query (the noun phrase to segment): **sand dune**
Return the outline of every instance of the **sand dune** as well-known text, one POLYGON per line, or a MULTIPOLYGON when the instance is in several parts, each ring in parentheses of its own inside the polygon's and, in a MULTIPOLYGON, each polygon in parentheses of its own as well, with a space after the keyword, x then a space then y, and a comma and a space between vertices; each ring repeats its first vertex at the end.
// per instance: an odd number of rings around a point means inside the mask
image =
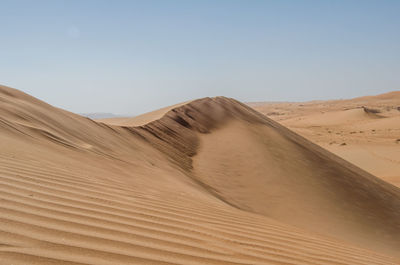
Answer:
POLYGON ((301 103, 249 103, 249 105, 319 145, 340 156, 384 180, 400 187, 400 151, 399 147, 400 141, 400 91, 395 91, 386 94, 356 98, 347 100, 316 101, 301 103))
POLYGON ((161 118, 169 111, 173 109, 188 103, 190 102, 184 102, 182 103, 176 104, 171 106, 165 107, 161 109, 153 111, 140 115, 133 117, 118 117, 110 118, 98 119, 95 121, 101 122, 112 125, 125 126, 141 126, 146 124, 150 122, 161 118))
POLYGON ((400 190, 372 176, 313 144, 237 101, 225 98, 207 98, 190 102, 149 118, 149 123, 134 128, 131 123, 119 126, 101 123, 58 109, 16 90, 6 87, 0 88, 0 264, 224 264, 396 264, 400 262, 399 250, 400 190))

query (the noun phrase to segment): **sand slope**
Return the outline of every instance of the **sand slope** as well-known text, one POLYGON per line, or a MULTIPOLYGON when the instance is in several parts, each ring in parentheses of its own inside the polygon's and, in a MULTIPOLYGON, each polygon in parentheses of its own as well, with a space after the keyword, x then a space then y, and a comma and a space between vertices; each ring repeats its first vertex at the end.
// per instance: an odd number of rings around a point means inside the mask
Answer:
MULTIPOLYGON (((193 164, 183 159, 186 157, 177 157, 179 165, 188 165, 193 173, 193 178, 212 191, 219 198, 237 208, 261 214, 307 230, 331 236, 335 235, 356 245, 397 255, 400 247, 400 203, 399 190, 311 143, 269 119, 257 113, 236 101, 224 98, 196 100, 166 114, 162 119, 146 125, 145 129, 176 148, 182 143, 182 152, 193 158, 193 164), (170 135, 164 134, 172 127, 174 133, 170 135), (175 121, 175 127, 170 126, 170 121, 175 121)), ((166 147, 166 151, 167 155, 173 153, 166 147)))
POLYGON ((386 94, 356 98, 347 100, 315 101, 300 103, 248 103, 252 107, 293 130, 310 140, 375 175, 400 187, 400 91, 395 91, 386 94), (371 113, 372 109, 380 113, 371 113))
POLYGON ((140 127, 113 126, 99 123, 53 107, 11 88, 0 86, 0 264, 398 264, 399 258, 392 250, 398 243, 395 236, 398 231, 398 190, 344 163, 234 100, 222 98, 198 100, 167 112, 162 118, 140 127), (332 169, 339 169, 344 174, 331 176, 344 180, 328 180, 332 173, 323 173, 312 161, 305 165, 294 164, 300 171, 276 171, 285 183, 270 178, 272 174, 257 172, 258 163, 271 163, 271 157, 283 150, 275 150, 284 144, 288 149, 304 152, 306 161, 317 158, 332 164, 332 169), (314 223, 324 219, 315 217, 317 207, 326 201, 328 208, 320 209, 323 217, 330 216, 329 224, 356 230, 350 236, 321 233, 303 225, 305 218, 311 218, 314 223), (292 209, 291 198, 275 201, 276 205, 267 212, 268 201, 277 190, 305 201, 300 203, 295 216, 301 225, 293 225, 288 218, 278 213, 292 209), (266 181, 275 183, 276 187, 272 189, 266 185, 264 194, 258 194, 257 180, 263 186, 266 181), (249 154, 254 162, 232 151, 254 148, 249 154), (367 244, 373 236, 367 230, 376 229, 377 247, 367 244), (339 218, 339 213, 346 219, 361 221, 359 229, 339 218), (302 176, 307 169, 322 174, 322 182, 315 176, 302 176), (332 193, 342 192, 341 196, 324 194, 326 190, 325 181, 330 185, 332 193), (272 149, 261 147, 264 143, 256 137, 264 138, 272 149), (227 146, 219 139, 222 135, 231 140, 227 146), (223 145, 214 153, 208 153, 217 143, 223 145), (241 187, 241 173, 246 173, 245 187, 241 187), (300 190, 294 179, 305 181, 300 190), (355 189, 353 196, 348 194, 347 187, 355 189), (358 237, 365 227, 366 237, 358 237), (302 193, 305 188, 310 192, 309 197, 302 193), (222 163, 229 163, 227 168, 219 168, 222 163), (239 146, 232 142, 244 140, 239 146), (313 201, 318 195, 322 202, 313 201), (360 198, 369 201, 367 206, 360 198), (276 136, 279 144, 274 144, 276 136))

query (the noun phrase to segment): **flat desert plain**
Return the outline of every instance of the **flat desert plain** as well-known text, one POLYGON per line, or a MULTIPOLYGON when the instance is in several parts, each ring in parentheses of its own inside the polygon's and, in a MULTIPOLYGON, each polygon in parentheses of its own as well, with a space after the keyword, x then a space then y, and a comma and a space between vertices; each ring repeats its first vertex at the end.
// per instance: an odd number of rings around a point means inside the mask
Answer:
POLYGON ((400 189, 394 185, 399 176, 396 166, 400 145, 395 142, 398 137, 398 111, 395 107, 382 109, 379 102, 390 102, 398 93, 380 96, 379 100, 366 98, 346 109, 336 102, 306 103, 302 106, 257 104, 252 106, 267 116, 234 99, 222 97, 198 99, 132 118, 95 121, 55 107, 13 88, 0 86, 0 264, 81 264, 104 265, 127 264, 342 264, 400 264, 400 189), (372 156, 383 163, 381 171, 374 171, 364 165, 372 156), (378 149, 366 147, 377 144, 378 149))

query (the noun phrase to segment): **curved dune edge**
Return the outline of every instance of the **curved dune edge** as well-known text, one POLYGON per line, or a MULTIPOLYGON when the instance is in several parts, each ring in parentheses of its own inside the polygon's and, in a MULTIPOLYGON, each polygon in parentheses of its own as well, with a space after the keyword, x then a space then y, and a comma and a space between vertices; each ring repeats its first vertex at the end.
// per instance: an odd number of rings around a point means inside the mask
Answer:
MULTIPOLYGON (((211 191, 195 172, 193 160, 200 154, 204 140, 198 136, 212 136, 215 130, 223 130, 229 123, 223 125, 215 122, 226 117, 223 111, 209 120, 203 115, 185 112, 203 122, 186 127, 191 122, 178 118, 186 108, 179 108, 166 114, 162 119, 138 128, 108 126, 50 106, 11 89, 0 87, 0 186, 0 264, 341 264, 397 264, 399 259, 386 254, 360 248, 341 240, 316 235, 272 219, 264 215, 238 209, 220 200, 226 198, 216 190, 211 191), (180 129, 189 134, 184 139, 174 139, 180 129), (191 145, 185 145, 185 141, 191 141, 191 145)), ((242 108, 234 104, 231 110, 242 108)), ((196 109, 196 105, 207 100, 190 105, 196 109)), ((251 122, 259 122, 255 116, 251 122)), ((241 114, 234 114, 239 119, 241 114)))

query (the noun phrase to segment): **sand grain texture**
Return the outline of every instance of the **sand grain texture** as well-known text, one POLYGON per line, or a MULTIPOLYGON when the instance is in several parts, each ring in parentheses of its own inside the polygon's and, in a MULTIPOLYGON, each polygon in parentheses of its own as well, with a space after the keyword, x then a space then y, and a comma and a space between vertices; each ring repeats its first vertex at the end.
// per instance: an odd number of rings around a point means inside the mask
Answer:
POLYGON ((98 122, 56 108, 12 88, 0 86, 0 264, 197 264, 399 264, 399 189, 382 181, 335 156, 235 100, 224 98, 205 98, 172 108, 162 116, 138 127, 131 124, 117 126, 98 122))

